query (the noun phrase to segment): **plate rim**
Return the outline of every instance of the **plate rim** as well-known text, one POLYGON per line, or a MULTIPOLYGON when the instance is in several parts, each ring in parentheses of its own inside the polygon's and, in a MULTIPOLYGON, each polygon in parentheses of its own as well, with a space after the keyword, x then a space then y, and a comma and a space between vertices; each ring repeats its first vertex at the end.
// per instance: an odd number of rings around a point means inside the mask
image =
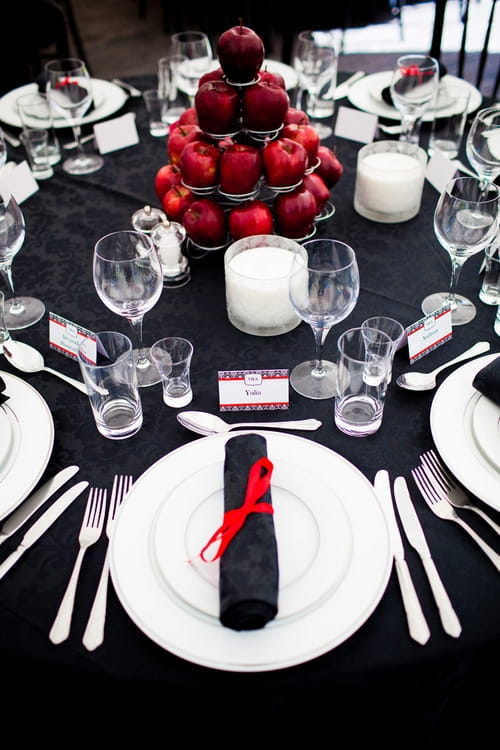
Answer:
POLYGON ((478 397, 475 402, 471 419, 471 431, 478 447, 488 461, 499 473, 500 480, 500 463, 496 463, 495 459, 496 453, 489 455, 489 443, 495 446, 495 451, 498 447, 498 443, 500 439, 499 427, 500 417, 500 407, 496 405, 493 401, 483 394, 479 392, 478 397), (483 442, 482 438, 486 437, 483 433, 479 434, 478 425, 479 418, 478 411, 481 410, 481 424, 484 424, 484 418, 488 419, 488 415, 484 415, 484 409, 491 411, 491 417, 495 424, 490 434, 491 423, 488 424, 488 439, 483 442))

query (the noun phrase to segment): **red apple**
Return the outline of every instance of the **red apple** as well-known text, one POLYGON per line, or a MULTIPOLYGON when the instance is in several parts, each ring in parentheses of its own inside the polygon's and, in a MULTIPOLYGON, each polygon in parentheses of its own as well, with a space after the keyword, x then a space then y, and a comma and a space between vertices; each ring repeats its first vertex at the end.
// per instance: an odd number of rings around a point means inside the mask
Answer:
POLYGON ((303 181, 303 185, 312 192, 316 200, 317 208, 317 215, 320 214, 330 197, 330 192, 325 182, 317 173, 313 172, 313 173, 305 175, 303 181))
POLYGON ((232 195, 245 195, 253 191, 262 173, 262 158, 260 150, 256 147, 248 144, 240 143, 234 143, 223 150, 221 157, 219 166, 220 180, 220 190, 225 193, 232 195))
POLYGON ((268 185, 274 187, 289 187, 298 183, 303 179, 307 167, 308 157, 307 152, 303 145, 293 140, 285 138, 279 138, 274 141, 269 142, 262 151, 263 165, 264 174, 268 185))
POLYGON ((341 177, 344 170, 343 166, 337 157, 334 151, 325 146, 320 146, 318 149, 318 156, 320 160, 320 164, 315 171, 324 181, 330 189, 335 186, 341 177))
POLYGON ((197 115, 195 107, 189 107, 183 111, 179 117, 176 123, 183 124, 199 124, 197 115))
POLYGON ((264 57, 264 46, 261 38, 251 29, 244 26, 240 22, 240 25, 230 28, 219 36, 217 43, 217 54, 221 68, 229 81, 233 83, 247 83, 254 80, 263 63, 264 57))
POLYGON ((200 78, 198 82, 198 86, 201 87, 205 83, 211 81, 224 81, 224 74, 223 69, 219 67, 214 70, 211 70, 203 74, 200 78))
POLYGON ((310 122, 309 118, 306 113, 302 110, 293 107, 289 107, 284 119, 284 124, 286 125, 292 123, 305 124, 309 124, 310 122))
POLYGON ((269 132, 277 130, 282 126, 289 104, 289 98, 285 89, 273 83, 263 80, 244 88, 242 99, 242 120, 243 126, 246 130, 260 132, 269 132))
POLYGON ((231 209, 228 217, 229 231, 232 237, 235 241, 243 237, 254 235, 263 235, 273 234, 273 217, 271 209, 261 200, 256 199, 246 201, 238 205, 231 209))
POLYGON ((195 98, 195 106, 200 127, 208 134, 219 135, 231 134, 240 131, 239 115, 240 111, 240 99, 238 89, 228 84, 224 81, 208 81, 198 88, 195 98))
POLYGON ((301 185, 293 191, 287 193, 283 193, 277 196, 274 202, 274 209, 277 231, 283 236, 293 239, 299 239, 305 237, 312 231, 317 210, 316 200, 314 196, 304 185, 301 185))
POLYGON ((167 148, 171 163, 178 165, 181 153, 186 144, 196 140, 206 140, 206 136, 198 124, 180 124, 177 122, 170 125, 167 148))
POLYGON ((194 201, 185 212, 182 219, 182 223, 190 239, 196 244, 202 247, 218 247, 224 245, 227 240, 227 222, 225 213, 221 206, 214 201, 208 198, 201 198, 194 201))
POLYGON ((183 215, 187 209, 196 199, 196 195, 190 190, 181 184, 175 185, 166 192, 162 199, 162 207, 167 217, 170 221, 181 222, 183 215))
POLYGON ((312 167, 316 163, 318 156, 318 151, 320 144, 320 137, 317 131, 309 124, 290 123, 283 128, 279 137, 286 137, 301 143, 305 148, 308 154, 308 167, 312 167))
POLYGON ((280 73, 269 71, 266 67, 260 71, 259 75, 261 81, 268 81, 280 86, 286 90, 286 83, 284 77, 280 73))
POLYGON ((185 146, 180 155, 179 160, 179 164, 182 174, 182 180, 183 184, 190 188, 202 188, 211 187, 217 185, 219 180, 219 164, 221 153, 215 145, 207 142, 199 141, 193 141, 185 146))
POLYGON ((180 183, 182 175, 181 170, 175 165, 168 163, 159 168, 155 177, 155 182, 154 184, 157 197, 161 200, 168 189, 175 185, 180 183))

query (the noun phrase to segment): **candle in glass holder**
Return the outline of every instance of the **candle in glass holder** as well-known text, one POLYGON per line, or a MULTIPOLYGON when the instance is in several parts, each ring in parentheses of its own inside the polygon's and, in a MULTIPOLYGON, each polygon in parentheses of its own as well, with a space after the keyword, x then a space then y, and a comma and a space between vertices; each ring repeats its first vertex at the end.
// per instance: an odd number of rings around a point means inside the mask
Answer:
POLYGON ((224 257, 227 312, 230 322, 241 331, 254 335, 269 336, 285 333, 296 327, 301 321, 289 301, 288 280, 295 250, 301 246, 292 240, 274 235, 254 235, 237 241, 228 248, 224 257))
POLYGON ((354 198, 354 208, 361 216, 382 223, 395 223, 409 220, 419 213, 427 160, 427 156, 424 150, 415 144, 399 141, 379 141, 367 145, 361 148, 358 154, 356 180, 354 198))

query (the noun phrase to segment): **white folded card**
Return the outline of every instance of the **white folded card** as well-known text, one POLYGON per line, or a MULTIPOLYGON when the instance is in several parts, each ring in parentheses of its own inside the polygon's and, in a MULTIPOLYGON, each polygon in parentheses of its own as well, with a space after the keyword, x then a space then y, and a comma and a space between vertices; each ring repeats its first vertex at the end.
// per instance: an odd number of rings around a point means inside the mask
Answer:
POLYGON ((440 194, 443 191, 448 183, 455 175, 457 171, 457 167, 453 164, 451 160, 444 155, 439 150, 435 150, 434 155, 428 160, 426 171, 426 178, 440 194))
POLYGON ((6 163, 0 172, 0 194, 4 200, 8 199, 12 194, 18 204, 20 204, 40 189, 27 162, 23 161, 15 166, 13 162, 6 163))
POLYGON ((371 143, 374 139, 378 125, 378 119, 376 115, 346 107, 339 106, 335 127, 335 135, 341 137, 356 141, 363 143, 371 143))
POLYGON ((250 410, 255 409, 262 410, 289 409, 289 385, 288 370, 284 369, 266 370, 218 371, 219 398, 220 410, 225 411, 250 410))
POLYGON ((110 152, 135 145, 140 142, 136 126, 134 113, 128 113, 118 118, 95 124, 94 129, 95 138, 98 150, 102 154, 110 152))

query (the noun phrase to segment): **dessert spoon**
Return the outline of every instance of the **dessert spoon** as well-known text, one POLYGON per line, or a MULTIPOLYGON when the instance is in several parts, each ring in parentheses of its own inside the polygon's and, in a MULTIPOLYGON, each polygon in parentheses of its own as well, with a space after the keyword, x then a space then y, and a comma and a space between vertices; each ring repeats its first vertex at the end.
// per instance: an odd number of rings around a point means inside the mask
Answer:
POLYGON ((3 344, 3 353, 12 366, 24 372, 33 373, 44 371, 56 376, 68 383, 87 395, 88 391, 84 383, 65 375, 58 371, 46 366, 42 354, 32 347, 23 342, 15 341, 11 339, 3 344))
POLYGON ((287 429, 292 430, 316 430, 322 425, 321 421, 314 419, 274 422, 255 422, 237 423, 229 424, 219 417, 209 413, 198 411, 185 411, 178 414, 177 418, 180 424, 186 428, 197 433, 205 436, 220 433, 224 433, 237 428, 251 428, 255 427, 287 429))
POLYGON ((428 373, 416 372, 407 372, 402 374, 397 378, 396 383, 401 387, 409 390, 418 391, 430 390, 436 387, 436 375, 443 370, 461 361, 466 360, 490 350, 490 342, 479 342, 460 355, 445 363, 428 373))

